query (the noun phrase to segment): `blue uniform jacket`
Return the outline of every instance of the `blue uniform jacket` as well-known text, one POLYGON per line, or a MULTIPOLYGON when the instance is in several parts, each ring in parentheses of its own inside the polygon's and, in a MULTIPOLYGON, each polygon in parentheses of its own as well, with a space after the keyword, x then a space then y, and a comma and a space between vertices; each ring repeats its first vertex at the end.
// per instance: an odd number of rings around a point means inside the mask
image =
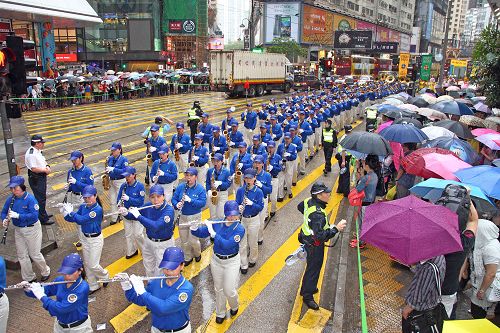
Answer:
POLYGON ((145 306, 151 310, 152 318, 152 326, 161 330, 174 330, 184 326, 190 321, 189 312, 189 308, 191 303, 194 290, 193 285, 182 276, 170 287, 163 279, 151 280, 146 287, 146 292, 139 296, 133 288, 126 291, 125 294, 128 300, 140 306, 145 306))
MULTIPOLYGON (((147 236, 150 238, 161 239, 169 239, 172 237, 174 228, 174 208, 165 201, 162 206, 158 208, 154 207, 146 208, 140 211, 141 215, 140 214, 137 220, 145 227, 147 236)), ((152 204, 149 202, 143 206, 148 206, 152 204)))
POLYGON ((261 143, 265 143, 265 146, 267 146, 267 143, 270 141, 272 141, 272 138, 270 134, 268 133, 267 132, 264 136, 260 135, 260 139, 261 143))
POLYGON ((193 215, 200 213, 204 207, 206 203, 206 194, 205 190, 201 184, 197 183, 191 187, 189 187, 185 191, 187 183, 183 182, 178 185, 173 195, 172 202, 173 206, 177 209, 176 204, 181 201, 184 194, 188 195, 191 199, 191 202, 185 202, 182 208, 181 213, 186 216, 193 215))
POLYGON ((228 130, 229 133, 231 130, 231 123, 235 118, 231 116, 232 117, 228 118, 227 117, 222 120, 221 127, 221 131, 228 130))
POLYGON ((101 232, 101 225, 103 217, 103 211, 100 205, 97 202, 90 206, 90 207, 85 204, 81 204, 77 212, 73 212, 68 215, 64 218, 66 221, 76 223, 81 226, 82 232, 86 234, 93 234, 101 232))
POLYGON ((295 144, 291 143, 287 146, 286 147, 285 143, 281 143, 278 147, 277 152, 277 154, 281 156, 287 160, 288 161, 294 161, 297 157, 297 148, 295 144), (286 157, 284 155, 285 151, 286 152, 290 153, 290 156, 286 157))
POLYGON ((197 167, 201 167, 205 165, 208 162, 209 158, 209 153, 207 148, 203 146, 200 146, 200 147, 192 149, 189 154, 189 162, 194 162, 195 166, 197 167), (198 155, 199 159, 195 161, 191 158, 198 155))
POLYGON ((150 172, 150 176, 151 180, 158 172, 158 168, 164 172, 164 175, 158 177, 158 184, 169 184, 175 181, 178 177, 178 170, 176 165, 174 161, 170 160, 163 162, 161 160, 157 160, 153 162, 150 172))
POLYGON ((284 124, 283 128, 283 132, 289 132, 291 127, 295 127, 297 126, 297 122, 295 120, 291 119, 289 119, 287 124, 284 124))
POLYGON ((155 161, 159 159, 160 158, 159 155, 158 150, 159 152, 160 147, 166 143, 166 141, 163 137, 159 136, 155 139, 152 137, 147 140, 150 142, 151 147, 155 147, 157 150, 151 153, 152 157, 152 160, 155 161))
MULTIPOLYGON (((38 212, 39 208, 38 203, 34 196, 26 191, 20 198, 14 196, 14 203, 12 207, 12 211, 19 213, 19 218, 13 218, 12 223, 16 226, 21 227, 25 227, 33 224, 38 221, 38 212)), ((1 214, 1 219, 3 220, 7 218, 8 212, 13 195, 11 193, 8 197, 4 204, 1 214)))
MULTIPOLYGON (((226 191, 230 187, 232 183, 233 182, 229 180, 230 173, 228 169, 221 166, 221 170, 215 171, 214 181, 221 181, 222 183, 217 189, 221 191, 226 191)), ((208 189, 206 190, 211 189, 211 183, 212 175, 214 172, 215 168, 213 167, 209 169, 207 173, 206 184, 205 188, 208 189)))
POLYGON ((71 168, 67 174, 67 180, 71 176, 76 179, 76 184, 70 184, 69 189, 68 187, 68 192, 81 193, 84 187, 88 185, 94 185, 94 178, 91 169, 84 165, 79 169, 71 168))
POLYGON ((273 139, 273 137, 271 138, 275 141, 279 141, 281 138, 283 134, 282 128, 280 124, 278 123, 277 122, 274 126, 270 124, 267 128, 267 132, 268 132, 270 136, 271 130, 272 127, 272 134, 276 136, 273 139))
POLYGON ((300 137, 297 136, 297 135, 292 138, 292 142, 296 147, 297 152, 301 152, 303 148, 303 142, 300 137))
POLYGON ((268 116, 268 111, 266 109, 263 109, 259 110, 257 114, 258 114, 258 119, 261 120, 266 120, 268 116))
POLYGON ((275 152, 273 155, 268 155, 269 163, 270 166, 272 166, 272 170, 270 172, 271 176, 274 178, 278 177, 279 172, 282 171, 282 156, 278 154, 280 153, 275 152))
MULTIPOLYGON (((230 141, 236 144, 235 145, 230 147, 234 148, 237 148, 238 143, 239 143, 243 141, 243 135, 240 131, 236 131, 236 132, 231 131, 229 134, 230 134, 230 141)), ((230 144, 229 142, 228 145, 230 144)))
POLYGON ((182 148, 179 148, 179 154, 183 154, 187 152, 192 148, 191 143, 190 136, 184 133, 179 139, 177 133, 173 135, 170 145, 170 150, 173 152, 175 149, 175 145, 176 141, 184 146, 180 147, 182 148))
POLYGON ((244 155, 238 154, 234 155, 231 161, 230 166, 230 175, 234 175, 237 168, 237 162, 239 158, 239 163, 242 163, 243 165, 241 169, 241 171, 243 171, 253 166, 253 162, 250 154, 248 153, 244 153, 244 155))
POLYGON ((253 145, 247 148, 247 152, 251 155, 252 161, 254 157, 256 155, 262 155, 266 161, 267 157, 267 152, 265 146, 264 146, 261 144, 260 144, 256 147, 253 145))
POLYGON ((204 123, 200 123, 199 128, 200 134, 201 132, 204 136, 203 139, 203 143, 209 143, 210 139, 212 136, 213 125, 209 123, 205 124, 204 123))
POLYGON ((307 137, 313 134, 313 129, 312 129, 310 124, 306 121, 303 121, 301 125, 297 129, 297 136, 299 133, 301 136, 302 142, 305 143, 307 139, 307 137), (299 129, 303 129, 303 131, 301 134, 299 131, 299 129))
POLYGON ((0 293, 3 293, 5 288, 6 288, 6 267, 4 258, 0 256, 0 293))
POLYGON ((214 135, 210 140, 209 145, 210 152, 211 152, 215 153, 214 148, 215 147, 219 147, 220 149, 216 152, 224 155, 224 154, 228 149, 227 141, 225 136, 221 135, 220 134, 218 138, 217 139, 214 135))
MULTIPOLYGON (((127 201, 123 200, 123 204, 125 208, 136 207, 140 207, 144 204, 145 192, 145 188, 143 184, 137 181, 135 181, 133 185, 130 185, 126 182, 122 184, 119 190, 117 198, 117 203, 120 202, 121 197, 123 193, 129 196, 129 200, 127 201)), ((130 213, 125 216, 128 220, 136 220, 130 213)))
POLYGON ((270 173, 263 170, 261 172, 257 174, 256 179, 260 181, 262 183, 262 187, 258 187, 262 190, 264 197, 265 200, 269 194, 270 195, 272 191, 272 187, 271 180, 272 182, 272 177, 270 173))
POLYGON ((109 173, 110 179, 115 180, 119 179, 123 179, 122 173, 125 171, 125 167, 128 166, 128 160, 125 156, 121 155, 120 155, 116 158, 111 155, 107 158, 107 165, 111 167, 115 167, 113 171, 109 173))
MULTIPOLYGON (((231 255, 235 254, 239 252, 239 244, 245 233, 244 227, 239 222, 235 222, 228 226, 224 223, 212 224, 213 228, 216 233, 214 240, 214 245, 213 249, 214 253, 225 256, 226 255, 231 255)), ((201 238, 205 238, 210 236, 207 226, 203 225, 196 230, 192 230, 191 233, 195 236, 201 238)))
POLYGON ((316 131, 314 130, 320 126, 320 125, 317 119, 313 117, 314 118, 310 118, 306 121, 308 121, 312 129, 312 131, 316 131))
MULTIPOLYGON (((258 215, 262 210, 264 206, 263 199, 264 196, 262 190, 257 187, 258 186, 253 186, 252 189, 248 190, 246 197, 254 203, 250 206, 246 205, 243 212, 243 217, 250 217, 258 215)), ((242 205, 245 194, 246 188, 246 184, 238 189, 236 193, 236 200, 239 205, 242 205)))
POLYGON ((248 129, 254 130, 256 126, 257 122, 257 113, 254 111, 248 111, 245 116, 245 113, 242 113, 241 118, 242 121, 244 121, 244 127, 248 129))

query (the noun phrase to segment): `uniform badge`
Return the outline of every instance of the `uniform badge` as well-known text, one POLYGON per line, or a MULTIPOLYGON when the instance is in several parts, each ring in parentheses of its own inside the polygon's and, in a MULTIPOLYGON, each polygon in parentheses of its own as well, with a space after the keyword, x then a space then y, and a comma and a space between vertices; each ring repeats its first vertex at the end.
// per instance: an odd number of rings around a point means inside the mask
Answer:
POLYGON ((179 294, 178 298, 181 303, 182 303, 186 302, 188 298, 188 294, 185 292, 183 292, 179 294))
POLYGON ((124 166, 128 166, 128 162, 124 162, 124 166))
POLYGON ((40 205, 36 204, 34 205, 34 209, 38 211, 39 210, 39 206, 40 205))
POLYGON ((234 237, 234 241, 237 243, 239 243, 241 239, 240 235, 235 235, 234 237))
POLYGON ((94 180, 94 176, 92 175, 90 175, 89 179, 92 180, 94 180))
POLYGON ((96 216, 96 212, 95 211, 91 211, 89 214, 89 215, 91 218, 95 218, 96 216))
POLYGON ((74 303, 76 302, 78 298, 76 294, 70 294, 69 296, 68 294, 67 301, 70 303, 74 303))
POLYGON ((167 223, 171 222, 170 221, 170 217, 169 216, 165 216, 164 218, 164 222, 167 223))
POLYGON ((140 191, 140 196, 145 196, 145 191, 140 191))

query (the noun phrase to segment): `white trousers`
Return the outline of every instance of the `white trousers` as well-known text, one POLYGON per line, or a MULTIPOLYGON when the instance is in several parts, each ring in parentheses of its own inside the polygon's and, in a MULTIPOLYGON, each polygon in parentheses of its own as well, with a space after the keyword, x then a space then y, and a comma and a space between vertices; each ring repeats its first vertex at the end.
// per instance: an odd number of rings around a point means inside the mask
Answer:
POLYGON ((57 318, 55 318, 54 325, 54 333, 92 333, 93 331, 90 316, 85 322, 78 326, 73 328, 62 328, 59 324, 57 318))
POLYGON ((180 156, 180 157, 179 161, 175 161, 175 156, 173 157, 179 173, 180 171, 181 173, 185 172, 189 165, 188 161, 189 153, 187 152, 183 154, 179 154, 180 156))
POLYGON ((166 248, 175 246, 175 242, 173 237, 167 241, 159 242, 155 242, 146 237, 145 236, 142 251, 143 263, 145 268, 146 274, 149 277, 158 276, 162 273, 159 265, 163 257, 164 252, 166 248))
POLYGON ((198 174, 197 178, 199 183, 205 188, 206 175, 208 170, 208 166, 206 163, 204 166, 200 167, 196 167, 198 174))
MULTIPOLYGON (((7 327, 9 312, 9 301, 6 293, 4 293, 0 300, 0 333, 6 333, 7 331, 7 327)), ((239 264, 239 259, 238 261, 238 266, 239 264)))
MULTIPOLYGON (((181 240, 181 244, 184 254, 185 261, 189 261, 196 257, 201 256, 201 246, 199 238, 198 238, 191 234, 189 226, 179 226, 179 232, 181 240)), ((201 220, 201 213, 191 215, 180 215, 179 224, 187 223, 191 221, 201 220)))
MULTIPOLYGON (((77 210, 79 206, 84 203, 83 197, 81 195, 77 195, 72 192, 69 192, 67 196, 67 203, 71 203, 77 210)), ((76 227, 77 225, 78 235, 79 240, 83 235, 81 231, 81 226, 75 223, 76 227)))
POLYGON ((31 259, 37 265, 40 270, 42 276, 46 276, 50 275, 50 269, 46 262, 44 257, 41 253, 42 237, 42 228, 40 222, 38 221, 31 227, 27 227, 23 228, 14 226, 14 233, 17 256, 21 267, 21 274, 24 281, 31 281, 35 279, 36 275, 33 270, 31 259))
POLYGON ((254 263, 257 261, 258 255, 258 235, 260 226, 260 222, 259 215, 251 218, 242 217, 242 224, 245 229, 245 233, 243 237, 240 242, 240 250, 239 248, 241 267, 243 269, 248 269, 248 262, 254 263))
POLYGON ((303 147, 302 151, 298 153, 299 159, 299 164, 298 171, 302 173, 305 173, 306 169, 306 162, 305 162, 307 155, 309 147, 309 146, 306 139, 306 141, 307 142, 303 143, 303 147))
POLYGON ((336 115, 333 117, 334 127, 338 133, 341 129, 342 131, 342 128, 340 124, 340 116, 338 115, 336 115))
POLYGON ((207 190, 207 203, 210 213, 210 219, 223 218, 224 218, 224 205, 228 200, 228 191, 218 191, 218 196, 217 194, 218 201, 216 205, 213 205, 212 202, 211 190, 207 190))
POLYGON ((308 136, 307 139, 307 144, 309 148, 308 152, 306 153, 306 157, 308 157, 314 155, 315 141, 315 135, 313 132, 313 134, 308 136))
POLYGON ((264 234, 265 220, 268 215, 268 198, 266 198, 262 201, 264 201, 264 206, 262 210, 259 214, 258 216, 259 216, 260 223, 258 237, 258 241, 263 241, 264 234))
POLYGON ((174 184, 176 181, 171 182, 173 183, 163 184, 158 184, 163 187, 164 191, 164 196, 167 203, 171 204, 171 200, 173 196, 173 190, 174 184))
POLYGON ((292 170, 291 172, 286 169, 278 174, 278 198, 284 198, 285 192, 284 188, 286 185, 286 181, 288 181, 291 187, 292 179, 292 175, 291 173, 293 170, 293 168, 287 161, 287 169, 288 167, 289 165, 292 170), (289 176, 289 180, 286 180, 287 177, 288 176, 289 176), (289 172, 289 175, 286 173, 289 172))
POLYGON ((283 173, 281 171, 278 175, 277 179, 273 177, 271 183, 272 187, 272 191, 270 195, 271 208, 270 212, 276 212, 277 206, 276 208, 277 203, 278 193, 280 184, 279 183, 279 175, 283 173))
POLYGON ((142 251, 144 240, 144 226, 139 222, 134 220, 130 220, 124 219, 124 231, 126 243, 126 255, 129 256, 135 253, 138 249, 142 251))
POLYGON ((246 145, 251 146, 253 142, 253 140, 254 130, 248 129, 244 127, 243 126, 244 131, 243 136, 244 134, 244 141, 248 144, 246 145))
POLYGON ((97 281, 99 279, 104 279, 109 277, 108 271, 100 265, 100 260, 103 247, 103 236, 102 234, 97 237, 84 237, 80 239, 82 246, 82 253, 87 280, 89 287, 91 291, 99 289, 101 287, 97 281))
POLYGON ((210 267, 214 282, 215 295, 216 301, 216 316, 224 318, 226 314, 226 305, 227 301, 232 311, 236 310, 239 306, 239 301, 237 289, 238 288, 239 280, 240 255, 239 254, 232 258, 226 259, 220 259, 214 254, 212 257, 210 267))
POLYGON ((124 179, 121 179, 117 180, 111 180, 110 182, 110 186, 109 195, 110 201, 111 213, 117 213, 118 211, 117 202, 117 198, 119 190, 122 184, 123 184, 127 181, 124 179))
MULTIPOLYGON (((189 323, 185 328, 176 332, 177 333, 190 333, 192 332, 191 328, 191 324, 189 323)), ((151 333, 161 333, 161 331, 155 327, 153 325, 151 328, 151 333)))
MULTIPOLYGON (((299 159, 298 157, 293 161, 287 161, 287 168, 290 167, 292 168, 288 171, 290 171, 292 175, 292 183, 296 183, 298 178, 298 167, 299 159)), ((289 188, 287 184, 287 187, 288 191, 291 191, 291 185, 289 188)))

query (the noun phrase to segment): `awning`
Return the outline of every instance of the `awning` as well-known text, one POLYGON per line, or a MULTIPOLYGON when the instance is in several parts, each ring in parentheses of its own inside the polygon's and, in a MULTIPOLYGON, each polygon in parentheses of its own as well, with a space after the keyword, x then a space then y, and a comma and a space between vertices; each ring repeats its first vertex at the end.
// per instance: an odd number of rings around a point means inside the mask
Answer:
POLYGON ((52 22, 55 27, 82 27, 102 23, 102 21, 94 10, 86 0, 0 0, 0 11, 2 18, 10 18, 20 20, 36 22, 52 22))

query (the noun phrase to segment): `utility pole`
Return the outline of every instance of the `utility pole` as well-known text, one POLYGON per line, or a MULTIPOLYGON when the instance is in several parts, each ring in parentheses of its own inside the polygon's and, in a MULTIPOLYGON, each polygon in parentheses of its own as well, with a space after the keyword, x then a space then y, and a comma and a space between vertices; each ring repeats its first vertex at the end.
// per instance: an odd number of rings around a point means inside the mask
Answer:
POLYGON ((0 97, 0 114, 2 127, 3 131, 4 141, 6 152, 7 163, 10 177, 17 175, 14 147, 11 128, 10 122, 7 116, 6 107, 6 97, 0 97))
POLYGON ((251 2, 251 10, 249 22, 249 43, 250 49, 251 51, 254 47, 254 15, 255 9, 254 0, 250 0, 251 2))
POLYGON ((446 5, 448 5, 447 10, 445 28, 445 32, 443 44, 442 55, 443 56, 440 65, 439 77, 438 81, 438 85, 442 87, 444 78, 444 69, 446 62, 447 57, 448 39, 448 32, 450 24, 451 18, 451 10, 452 0, 448 0, 446 5))

